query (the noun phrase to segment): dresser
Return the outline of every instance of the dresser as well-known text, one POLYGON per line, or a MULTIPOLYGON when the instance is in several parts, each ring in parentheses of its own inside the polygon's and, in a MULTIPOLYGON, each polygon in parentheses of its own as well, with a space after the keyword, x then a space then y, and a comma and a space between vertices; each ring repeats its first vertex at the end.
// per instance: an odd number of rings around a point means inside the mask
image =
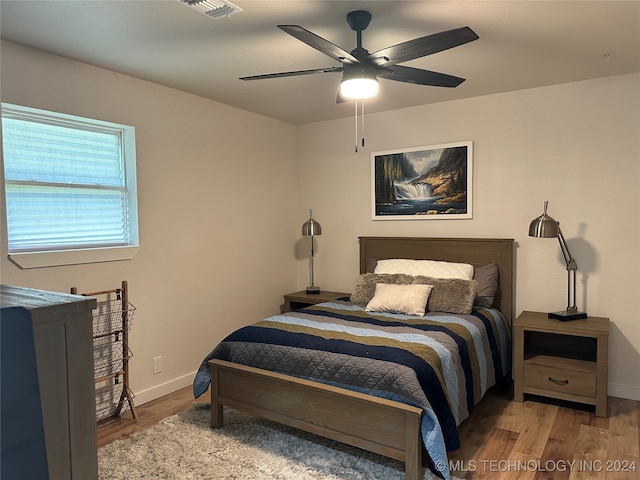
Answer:
POLYGON ((97 444, 95 414, 95 397, 93 363, 92 320, 92 311, 97 301, 92 298, 15 286, 1 285, 0 290, 0 307, 25 307, 32 316, 37 366, 43 417, 43 423, 50 479, 61 480, 97 480, 97 444))

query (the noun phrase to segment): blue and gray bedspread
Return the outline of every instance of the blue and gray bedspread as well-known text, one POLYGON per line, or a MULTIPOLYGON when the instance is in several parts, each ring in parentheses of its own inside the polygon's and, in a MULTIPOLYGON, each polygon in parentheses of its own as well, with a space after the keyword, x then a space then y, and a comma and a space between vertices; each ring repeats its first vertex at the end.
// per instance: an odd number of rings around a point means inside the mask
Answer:
POLYGON ((489 388, 506 378, 510 367, 510 328, 503 315, 495 309, 476 309, 469 315, 456 315, 432 312, 422 317, 383 313, 371 313, 347 301, 334 301, 271 317, 236 331, 223 340, 203 361, 195 377, 193 387, 196 399, 206 391, 211 381, 208 361, 215 358, 312 380, 421 407, 424 412, 422 419, 422 436, 432 470, 444 478, 449 478, 448 468, 439 468, 448 464, 446 452, 460 448, 457 426, 468 417, 474 406, 489 388))

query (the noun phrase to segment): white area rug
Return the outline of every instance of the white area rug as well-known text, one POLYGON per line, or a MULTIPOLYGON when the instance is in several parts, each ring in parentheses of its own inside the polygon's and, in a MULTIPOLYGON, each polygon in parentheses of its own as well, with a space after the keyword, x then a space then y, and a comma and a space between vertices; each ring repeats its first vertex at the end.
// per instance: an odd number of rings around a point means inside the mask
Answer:
MULTIPOLYGON (((208 405, 202 404, 167 418, 145 431, 116 441, 99 449, 99 480, 144 480, 148 479, 181 480, 395 480, 404 479, 404 467, 402 463, 267 421, 225 409, 224 428, 216 430, 210 428, 210 410, 208 405)), ((436 478, 426 470, 424 479, 436 478)))

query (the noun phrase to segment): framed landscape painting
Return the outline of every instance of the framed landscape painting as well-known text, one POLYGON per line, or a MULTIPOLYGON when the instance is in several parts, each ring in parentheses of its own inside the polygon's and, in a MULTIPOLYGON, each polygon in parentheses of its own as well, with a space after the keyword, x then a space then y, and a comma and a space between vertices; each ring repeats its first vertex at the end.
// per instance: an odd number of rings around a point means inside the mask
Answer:
POLYGON ((472 178, 473 141, 463 142, 372 153, 372 216, 374 220, 388 220, 459 219, 472 219, 472 178))

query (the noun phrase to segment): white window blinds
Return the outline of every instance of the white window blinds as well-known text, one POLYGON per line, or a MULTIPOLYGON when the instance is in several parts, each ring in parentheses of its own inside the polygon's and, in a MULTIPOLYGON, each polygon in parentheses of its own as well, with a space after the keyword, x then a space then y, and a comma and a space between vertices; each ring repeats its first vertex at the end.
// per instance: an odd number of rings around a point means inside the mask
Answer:
POLYGON ((133 128, 32 109, 3 105, 3 144, 9 253, 137 245, 137 214, 131 212, 135 205, 135 173, 129 177, 126 162, 132 163, 135 172, 135 148, 124 149, 124 142, 133 142, 133 128))

